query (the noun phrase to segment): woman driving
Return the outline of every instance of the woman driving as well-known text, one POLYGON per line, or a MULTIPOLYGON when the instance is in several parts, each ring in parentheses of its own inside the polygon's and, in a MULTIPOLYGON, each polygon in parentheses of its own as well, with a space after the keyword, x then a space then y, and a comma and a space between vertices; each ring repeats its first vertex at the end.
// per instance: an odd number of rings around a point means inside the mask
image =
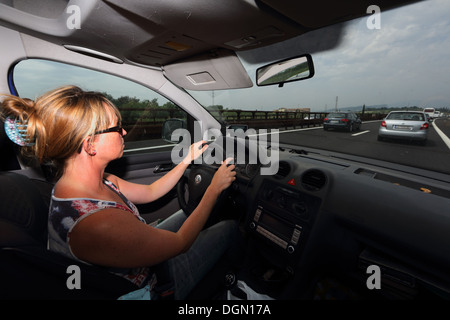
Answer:
POLYGON ((127 133, 121 126, 121 116, 119 110, 100 93, 84 91, 76 86, 65 86, 49 92, 32 101, 13 96, 6 96, 2 102, 2 117, 18 119, 26 128, 26 139, 29 143, 22 147, 24 153, 33 155, 42 163, 52 163, 57 169, 57 181, 52 192, 48 224, 49 233, 48 244, 49 249, 84 263, 109 267, 111 271, 125 277, 150 293, 157 278, 150 267, 160 265, 168 273, 173 283, 172 291, 175 299, 183 299, 216 262, 228 247, 236 227, 234 221, 222 221, 205 230, 203 228, 220 193, 235 180, 234 165, 228 165, 229 159, 223 162, 215 174, 201 201, 193 212, 188 216, 180 210, 155 227, 149 226, 140 215, 135 205, 151 202, 163 196, 175 186, 191 161, 201 156, 208 146, 202 141, 192 144, 186 157, 168 173, 150 185, 131 183, 104 171, 109 162, 122 156, 124 148, 124 137, 127 133))

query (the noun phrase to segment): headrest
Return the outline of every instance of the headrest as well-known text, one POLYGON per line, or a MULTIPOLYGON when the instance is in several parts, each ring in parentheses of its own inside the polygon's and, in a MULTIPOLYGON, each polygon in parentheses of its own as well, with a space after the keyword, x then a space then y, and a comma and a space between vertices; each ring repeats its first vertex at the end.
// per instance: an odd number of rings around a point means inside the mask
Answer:
POLYGON ((51 194, 51 184, 42 182, 39 188, 35 181, 23 175, 12 172, 0 172, 0 247, 11 246, 32 245, 37 244, 42 245, 46 243, 47 239, 47 228, 48 206, 51 194))

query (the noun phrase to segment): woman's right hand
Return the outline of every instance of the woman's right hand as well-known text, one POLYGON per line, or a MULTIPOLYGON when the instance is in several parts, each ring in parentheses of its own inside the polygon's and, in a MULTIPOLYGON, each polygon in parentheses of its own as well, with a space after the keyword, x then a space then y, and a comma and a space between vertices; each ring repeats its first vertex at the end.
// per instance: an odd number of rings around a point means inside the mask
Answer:
POLYGON ((224 190, 230 186, 232 182, 236 179, 235 164, 228 165, 233 158, 227 158, 222 164, 214 175, 209 188, 216 192, 218 196, 223 190, 224 190))

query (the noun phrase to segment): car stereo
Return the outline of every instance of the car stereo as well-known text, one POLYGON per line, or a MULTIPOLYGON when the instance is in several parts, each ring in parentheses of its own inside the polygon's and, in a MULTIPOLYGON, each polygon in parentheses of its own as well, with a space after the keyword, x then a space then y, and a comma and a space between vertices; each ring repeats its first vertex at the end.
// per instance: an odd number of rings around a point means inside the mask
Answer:
POLYGON ((259 204, 258 207, 253 218, 253 220, 250 224, 250 228, 279 246, 289 253, 293 253, 296 249, 303 229, 301 225, 296 224, 285 221, 273 214, 269 213, 259 204))
POLYGON ((317 211, 320 204, 320 199, 292 188, 288 188, 269 181, 265 181, 259 191, 257 197, 257 205, 252 210, 248 224, 249 229, 251 233, 261 236, 280 249, 289 254, 296 254, 304 243, 317 211))

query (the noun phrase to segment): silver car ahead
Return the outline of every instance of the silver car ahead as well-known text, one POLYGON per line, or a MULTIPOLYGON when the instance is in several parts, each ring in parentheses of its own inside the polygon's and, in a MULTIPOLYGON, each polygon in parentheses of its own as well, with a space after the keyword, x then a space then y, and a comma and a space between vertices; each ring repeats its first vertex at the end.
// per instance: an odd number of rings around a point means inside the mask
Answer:
POLYGON ((425 144, 428 135, 429 123, 425 114, 419 111, 391 111, 382 122, 379 128, 378 137, 379 142, 385 138, 399 139, 414 140, 419 141, 425 144))

